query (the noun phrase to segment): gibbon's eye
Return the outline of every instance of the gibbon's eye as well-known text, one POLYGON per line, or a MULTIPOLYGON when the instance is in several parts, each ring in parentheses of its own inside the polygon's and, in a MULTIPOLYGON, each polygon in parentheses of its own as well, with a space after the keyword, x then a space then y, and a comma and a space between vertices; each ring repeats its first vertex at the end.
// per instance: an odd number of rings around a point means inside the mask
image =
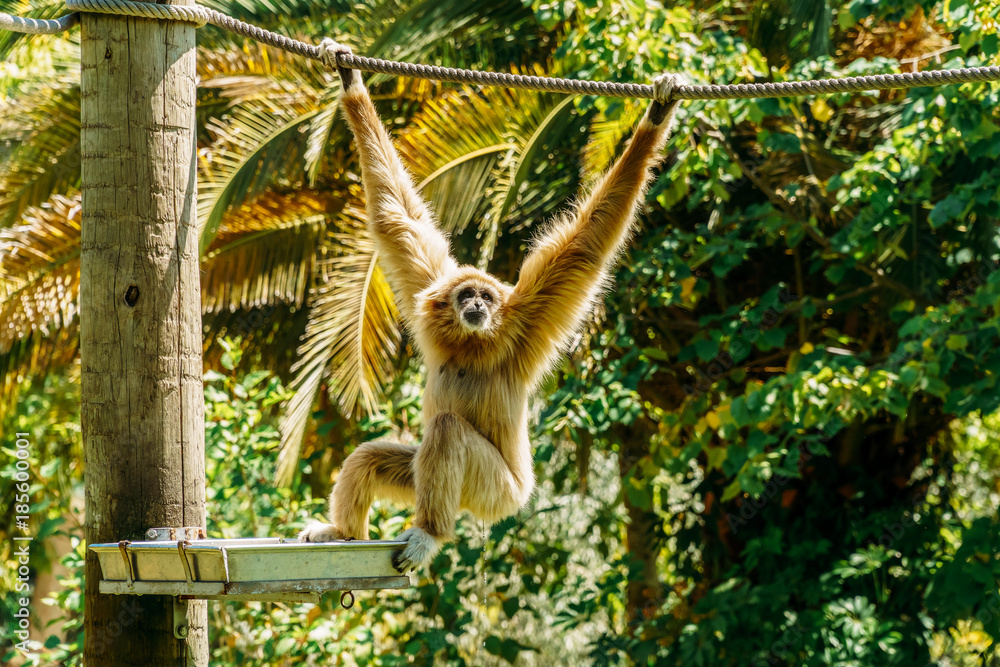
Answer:
POLYGON ((470 287, 466 287, 459 293, 458 298, 459 301, 465 301, 475 296, 475 290, 470 287))
POLYGON ((493 297, 491 293, 487 291, 483 291, 481 296, 483 300, 487 303, 492 303, 493 301, 493 297))

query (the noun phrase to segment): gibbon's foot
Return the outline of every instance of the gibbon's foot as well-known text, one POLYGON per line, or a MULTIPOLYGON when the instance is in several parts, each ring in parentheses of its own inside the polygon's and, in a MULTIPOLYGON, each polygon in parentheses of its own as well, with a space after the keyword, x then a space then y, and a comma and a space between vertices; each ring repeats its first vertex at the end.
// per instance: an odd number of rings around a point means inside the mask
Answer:
POLYGON ((418 527, 412 527, 399 535, 398 539, 407 542, 407 546, 393 556, 393 566, 402 574, 425 567, 430 563, 440 548, 438 541, 422 529, 418 527))
POLYGON ((669 73, 659 75, 653 80, 654 100, 649 109, 649 120, 655 125, 660 125, 667 117, 670 111, 678 101, 672 98, 674 90, 682 84, 682 77, 676 74, 669 73))
POLYGON ((336 67, 341 78, 343 87, 345 90, 351 86, 357 73, 353 69, 341 67, 337 58, 338 55, 353 55, 352 49, 348 46, 339 43, 329 38, 324 38, 320 43, 318 47, 320 56, 324 63, 329 67, 336 67))
POLYGON ((328 542, 332 541, 343 540, 344 536, 336 527, 331 524, 326 524, 319 522, 313 522, 298 534, 298 538, 300 542, 328 542))

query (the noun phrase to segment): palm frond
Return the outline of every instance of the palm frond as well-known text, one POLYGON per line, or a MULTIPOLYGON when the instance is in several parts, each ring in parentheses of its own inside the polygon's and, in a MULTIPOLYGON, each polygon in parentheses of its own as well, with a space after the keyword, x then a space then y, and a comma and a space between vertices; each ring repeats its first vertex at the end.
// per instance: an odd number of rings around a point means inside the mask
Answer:
POLYGON ((615 105, 615 115, 605 114, 592 121, 587 143, 582 152, 582 161, 584 173, 591 174, 601 174, 608 168, 620 149, 625 138, 636 126, 644 110, 644 105, 640 100, 626 99, 615 105))
POLYGON ((314 104, 325 90, 340 80, 322 64, 275 48, 251 42, 241 49, 199 49, 198 58, 199 88, 217 93, 225 98, 230 106, 238 106, 254 100, 270 99, 286 106, 314 104))
MULTIPOLYGON (((507 41, 503 31, 498 31, 495 26, 507 26, 512 32, 527 22, 535 22, 529 7, 504 0, 483 0, 473 3, 456 0, 383 1, 356 4, 348 18, 351 24, 366 26, 366 33, 376 37, 370 40, 362 36, 360 42, 366 55, 415 62, 426 62, 457 67, 494 67, 520 62, 519 55, 534 45, 507 41)), ((388 79, 388 75, 373 75, 370 80, 376 84, 388 79)), ((532 31, 524 31, 525 39, 533 40, 532 31)))
POLYGON ((79 184, 80 156, 80 110, 79 85, 64 88, 44 87, 4 104, 0 111, 0 138, 10 143, 0 153, 0 227, 9 226, 19 219, 28 207, 42 205, 53 193, 63 193, 79 184))
POLYGON ((249 309, 282 302, 302 306, 310 277, 318 238, 330 210, 334 205, 328 195, 307 191, 300 191, 290 195, 268 192, 242 205, 224 217, 216 238, 202 262, 202 295, 203 313, 215 313, 222 310, 249 309))
POLYGON ((203 0, 200 4, 246 21, 252 21, 259 25, 261 21, 274 22, 279 17, 290 19, 308 18, 318 11, 337 12, 346 12, 351 5, 342 1, 328 1, 318 3, 313 0, 203 0))
MULTIPOLYGON (((515 211, 522 216, 530 215, 535 208, 527 206, 522 196, 541 148, 565 129, 567 119, 572 111, 572 98, 529 91, 497 89, 478 90, 464 89, 427 103, 399 138, 399 147, 431 201, 442 214, 444 226, 458 233, 478 214, 482 267, 491 259, 502 226, 515 211)), ((543 196, 532 203, 545 201, 543 196)))
POLYGON ((0 229, 0 319, 4 324, 0 332, 0 351, 7 352, 15 342, 36 331, 45 335, 68 326, 77 316, 77 297, 79 285, 80 202, 78 194, 71 198, 56 195, 43 206, 30 208, 25 212, 23 224, 7 229, 0 229))
POLYGON ((282 466, 278 473, 280 479, 286 481, 291 473, 292 462, 297 461, 310 410, 322 377, 329 373, 331 388, 343 414, 374 413, 383 388, 389 381, 401 336, 393 294, 378 264, 374 242, 368 234, 360 207, 346 208, 340 223, 340 231, 331 235, 330 244, 334 256, 317 267, 317 282, 310 299, 310 317, 293 372, 297 374, 291 386, 297 393, 287 406, 281 429, 282 466))
POLYGON ((79 370, 79 327, 74 325, 45 332, 36 331, 14 341, 9 348, 0 352, 0 415, 16 405, 18 396, 26 380, 39 378, 56 370, 78 376, 79 370))
POLYGON ((293 181, 302 175, 302 146, 297 137, 298 129, 307 124, 320 110, 306 99, 303 104, 294 106, 268 99, 254 101, 235 109, 231 116, 209 120, 209 129, 216 137, 210 149, 201 151, 199 158, 201 177, 199 184, 198 212, 201 229, 201 253, 211 246, 225 211, 252 198, 280 179, 293 181))
POLYGON ((279 485, 287 485, 291 482, 298 467, 302 444, 322 380, 326 373, 327 360, 317 357, 312 359, 309 365, 301 367, 289 388, 294 393, 284 407, 280 430, 281 439, 275 474, 275 483, 279 485))
POLYGON ((333 127, 338 115, 340 85, 327 87, 318 102, 319 112, 312 118, 308 129, 305 154, 304 155, 306 175, 310 186, 315 186, 330 140, 333 127))

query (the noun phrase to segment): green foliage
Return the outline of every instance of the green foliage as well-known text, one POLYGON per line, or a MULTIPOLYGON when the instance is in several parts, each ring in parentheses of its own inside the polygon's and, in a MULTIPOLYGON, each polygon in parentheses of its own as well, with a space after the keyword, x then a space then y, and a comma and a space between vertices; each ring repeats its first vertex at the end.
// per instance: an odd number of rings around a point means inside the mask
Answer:
POLYGON ((74 657, 82 653, 82 578, 83 556, 82 533, 82 454, 80 446, 79 405, 79 384, 76 378, 55 375, 25 385, 19 405, 2 416, 3 441, 0 445, 0 500, 8 510, 0 521, 0 587, 6 593, 0 600, 0 624, 5 630, 0 641, 0 660, 7 664, 17 655, 12 646, 14 638, 10 633, 16 625, 14 614, 20 607, 20 597, 31 598, 38 575, 51 572, 58 562, 69 570, 69 575, 57 577, 63 587, 47 600, 33 599, 31 616, 37 620, 36 609, 40 603, 61 610, 52 626, 38 629, 44 641, 32 641, 31 647, 37 652, 27 665, 58 663, 75 664, 74 657), (26 544, 12 538, 30 536, 28 565, 29 575, 25 580, 19 577, 20 555, 15 552, 26 544), (52 545, 55 536, 68 540, 70 550, 65 555, 55 552, 52 545), (19 438, 27 443, 22 449, 28 458, 17 456, 19 438), (26 494, 28 498, 26 513, 19 510, 26 494), (17 516, 29 516, 25 525, 18 525, 17 516))
MULTIPOLYGON (((214 663, 442 664, 855 665, 993 664, 1000 641, 1000 421, 1000 238, 1000 121, 996 86, 964 84, 896 92, 687 103, 604 312, 542 389, 533 436, 539 490, 526 512, 489 528, 463 518, 458 539, 408 591, 360 595, 353 611, 341 611, 331 595, 319 605, 212 604, 214 663)), ((743 3, 544 2, 307 4, 288 0, 276 5, 226 2, 228 11, 317 34, 349 34, 360 52, 491 70, 553 62, 560 75, 643 82, 663 71, 682 71, 699 84, 851 76, 900 71, 902 61, 955 45, 942 66, 988 64, 997 59, 997 4, 922 0, 743 3)), ((330 471, 362 440, 419 434, 422 371, 407 341, 358 325, 351 340, 371 346, 358 358, 380 359, 385 398, 366 393, 369 415, 343 415, 325 398, 357 393, 347 382, 371 368, 328 373, 333 343, 320 345, 295 415, 304 434, 301 458, 290 458, 288 487, 273 484, 286 363, 271 367, 246 340, 221 340, 210 350, 205 392, 210 533, 223 536, 294 535, 308 517, 323 514, 330 471)), ((550 100, 506 114, 494 95, 400 86, 374 75, 377 102, 420 169, 464 164, 439 187, 465 213, 454 239, 460 256, 475 259, 484 233, 496 265, 512 274, 531 230, 569 190, 611 161, 644 108, 633 101, 579 98, 570 109, 550 100), (455 130, 489 122, 488 147, 512 151, 487 201, 452 185, 488 175, 501 162, 455 130), (492 201, 506 219, 476 220, 492 201)), ((352 158, 324 73, 298 61, 278 65, 208 29, 202 33, 204 73, 219 79, 200 92, 200 114, 217 129, 201 140, 207 155, 228 156, 207 199, 213 223, 233 224, 232 204, 262 207, 259 191, 281 202, 307 182, 334 193, 310 209, 338 216, 317 255, 354 258, 360 225, 338 207, 357 196, 352 158), (221 131, 263 118, 269 123, 249 142, 221 131)), ((81 480, 76 415, 57 406, 74 388, 55 375, 26 393, 4 432, 31 431, 35 531, 65 531, 71 538, 70 573, 54 602, 67 613, 66 636, 36 661, 71 663, 80 638, 79 530, 61 509, 81 480)), ((0 212, 13 219, 67 184, 64 172, 19 166, 77 141, 75 127, 47 118, 0 153, 14 195, 0 212)), ((74 102, 54 64, 41 83, 3 75, 7 92, 74 102)), ((372 518, 375 534, 390 537, 405 528, 408 512, 377 503, 372 518)), ((349 285, 337 261, 317 265, 316 288, 349 285)), ((303 319, 277 323, 295 345, 303 319)), ((326 316, 314 303, 307 313, 321 336, 326 316)), ((32 570, 46 569, 55 555, 34 551, 32 570)), ((10 504, 9 465, 4 463, 0 493, 10 504)), ((281 246, 270 233, 260 241, 273 256, 281 246)))

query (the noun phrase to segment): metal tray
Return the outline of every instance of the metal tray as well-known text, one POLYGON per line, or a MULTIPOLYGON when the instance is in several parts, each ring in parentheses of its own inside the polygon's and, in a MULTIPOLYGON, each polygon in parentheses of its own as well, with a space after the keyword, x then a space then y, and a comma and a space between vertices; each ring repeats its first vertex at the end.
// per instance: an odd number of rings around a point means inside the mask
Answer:
POLYGON ((100 586, 101 593, 139 595, 148 594, 182 596, 193 598, 248 600, 318 601, 321 592, 375 589, 399 589, 410 587, 409 577, 400 575, 392 566, 392 555, 406 545, 402 541, 343 541, 323 543, 304 543, 283 538, 244 538, 128 542, 89 545, 89 549, 98 555, 103 576, 100 586))

